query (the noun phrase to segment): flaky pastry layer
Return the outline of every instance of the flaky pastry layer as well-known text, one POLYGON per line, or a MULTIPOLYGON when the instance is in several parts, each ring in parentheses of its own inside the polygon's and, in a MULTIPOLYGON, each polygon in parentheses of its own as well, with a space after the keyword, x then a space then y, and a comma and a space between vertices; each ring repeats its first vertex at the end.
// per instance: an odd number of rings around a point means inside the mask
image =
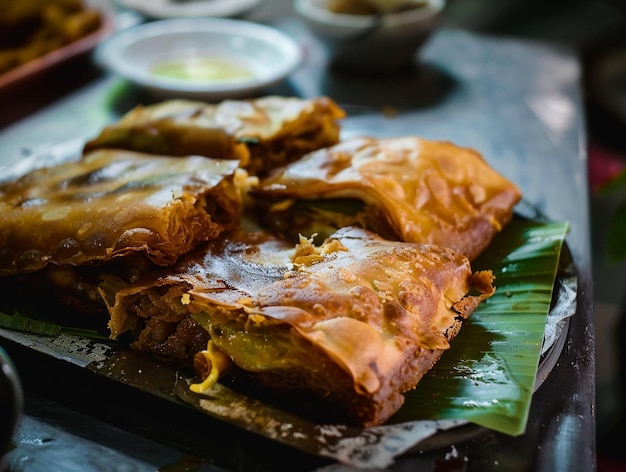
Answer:
POLYGON ((49 264, 74 265, 108 261, 116 257, 142 252, 156 265, 174 264, 178 257, 205 241, 217 238, 223 231, 239 224, 242 197, 233 177, 239 164, 233 160, 218 160, 196 157, 176 158, 115 150, 98 150, 81 159, 34 171, 15 181, 0 186, 0 275, 36 271, 49 264))
POLYGON ((112 330, 114 337, 130 329, 140 334, 150 322, 150 306, 159 302, 161 315, 165 298, 170 306, 168 313, 172 320, 184 318, 186 313, 203 326, 210 335, 212 345, 230 359, 240 372, 272 390, 295 395, 311 392, 320 404, 326 404, 341 418, 360 425, 381 424, 403 404, 403 393, 413 388, 448 347, 450 341, 479 302, 494 292, 491 272, 472 274, 468 259, 448 248, 385 240, 366 230, 350 227, 339 231, 317 249, 304 239, 295 251, 263 233, 240 234, 225 242, 210 243, 204 250, 185 257, 174 271, 139 281, 109 297, 112 330))
POLYGON ((513 209, 522 197, 518 187, 496 171, 475 151, 445 142, 436 142, 414 137, 384 139, 356 138, 311 153, 262 180, 253 192, 263 207, 263 221, 281 234, 294 239, 298 234, 327 234, 344 225, 361 225, 388 238, 410 242, 438 244, 455 249, 473 260, 487 247, 493 238, 513 217, 513 209))
POLYGON ((252 175, 263 174, 276 167, 292 162, 308 152, 338 143, 339 137, 339 120, 345 117, 345 112, 329 97, 302 99, 295 97, 267 96, 249 100, 225 100, 215 104, 192 100, 173 99, 146 106, 141 105, 131 110, 118 121, 104 128, 99 135, 88 141, 85 146, 86 151, 106 147, 173 155, 200 155, 215 158, 239 160, 244 168, 252 175))

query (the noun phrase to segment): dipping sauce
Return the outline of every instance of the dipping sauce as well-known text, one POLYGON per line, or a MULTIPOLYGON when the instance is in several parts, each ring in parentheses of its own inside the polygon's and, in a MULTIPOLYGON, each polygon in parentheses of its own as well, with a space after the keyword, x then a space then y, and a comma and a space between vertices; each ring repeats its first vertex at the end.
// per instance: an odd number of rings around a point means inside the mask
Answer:
POLYGON ((152 67, 152 73, 157 76, 165 78, 198 82, 232 82, 243 81, 255 78, 254 72, 251 66, 243 61, 224 57, 186 57, 188 58, 170 59, 160 62, 152 67))

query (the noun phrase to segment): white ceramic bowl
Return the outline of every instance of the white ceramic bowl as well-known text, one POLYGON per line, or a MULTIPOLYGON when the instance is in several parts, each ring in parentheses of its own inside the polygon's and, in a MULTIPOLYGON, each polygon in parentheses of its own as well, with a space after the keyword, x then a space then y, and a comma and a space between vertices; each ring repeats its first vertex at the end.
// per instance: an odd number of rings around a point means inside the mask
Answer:
POLYGON ((359 69, 376 69, 381 71, 409 66, 415 63, 415 56, 417 51, 439 24, 445 5, 445 0, 426 0, 422 6, 400 12, 371 15, 365 15, 334 13, 328 7, 331 0, 295 0, 294 6, 297 14, 326 48, 332 64, 336 66, 359 69))
POLYGON ((241 20, 214 18, 196 18, 192 19, 165 19, 142 24, 122 31, 101 44, 96 50, 95 59, 100 65, 163 98, 184 98, 212 100, 250 96, 283 80, 300 65, 302 57, 301 50, 295 41, 278 30, 267 26, 241 20))
POLYGON ((261 0, 183 0, 118 0, 122 6, 138 12, 151 19, 184 18, 213 17, 231 17, 241 15, 245 13, 258 5, 261 0))

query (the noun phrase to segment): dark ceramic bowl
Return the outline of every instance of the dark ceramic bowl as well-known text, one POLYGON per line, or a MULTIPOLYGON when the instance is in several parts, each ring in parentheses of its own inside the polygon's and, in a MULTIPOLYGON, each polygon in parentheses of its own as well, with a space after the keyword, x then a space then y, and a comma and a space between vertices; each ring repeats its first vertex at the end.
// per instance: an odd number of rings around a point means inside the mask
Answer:
POLYGON ((6 453, 9 447, 14 430, 23 408, 23 401, 21 383, 16 370, 15 366, 4 349, 0 348, 0 457, 6 453))

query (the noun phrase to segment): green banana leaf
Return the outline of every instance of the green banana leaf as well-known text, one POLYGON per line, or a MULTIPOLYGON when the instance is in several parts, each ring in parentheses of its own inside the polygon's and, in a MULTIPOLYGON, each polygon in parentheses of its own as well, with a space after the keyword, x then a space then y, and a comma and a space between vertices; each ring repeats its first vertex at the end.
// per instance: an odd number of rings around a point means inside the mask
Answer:
POLYGON ((433 419, 459 419, 515 436, 524 432, 540 360, 547 317, 550 308, 560 254, 569 227, 567 223, 555 222, 546 223, 516 219, 499 234, 486 253, 473 263, 473 270, 492 269, 496 277, 496 293, 478 307, 438 362, 421 381, 416 389, 407 394, 405 405, 393 418, 393 422, 433 419))
MULTIPOLYGON (((541 357, 547 318, 551 308, 559 260, 569 226, 561 222, 547 222, 516 218, 498 235, 485 253, 472 264, 474 270, 492 269, 496 277, 496 293, 476 309, 439 361, 425 376, 414 391, 406 393, 406 403, 388 424, 452 419, 471 423, 511 435, 524 433, 541 357)), ((249 405, 249 414, 256 418, 265 415, 272 420, 267 425, 275 425, 283 419, 293 431, 293 435, 281 433, 281 441, 312 453, 319 453, 320 446, 314 438, 320 436, 319 425, 292 412, 283 412, 270 405, 242 395, 218 384, 220 395, 212 400, 219 408, 214 412, 201 397, 190 393, 186 381, 176 382, 176 393, 180 399, 213 416, 268 437, 276 437, 276 432, 262 422, 241 419, 241 405, 249 405)), ((39 321, 17 314, 0 316, 0 326, 13 330, 55 336, 61 331, 92 338, 92 333, 59 326, 52 323, 41 325, 39 321)), ((110 361, 94 364, 97 371, 112 378, 117 378, 116 371, 108 366, 119 366, 119 356, 114 355, 110 361)), ((341 437, 349 441, 367 433, 357 427, 346 427, 341 429, 341 437)), ((164 388, 157 383, 137 387, 158 393, 164 388)), ((142 358, 142 369, 148 369, 152 363, 142 358)), ((396 435, 398 430, 391 428, 389 434, 396 435)), ((124 382, 131 383, 127 375, 123 375, 124 382)), ((132 357, 132 353, 123 353, 124 357, 132 357)), ((161 364, 157 370, 168 370, 161 364)), ((177 376, 181 373, 172 371, 177 376)))

